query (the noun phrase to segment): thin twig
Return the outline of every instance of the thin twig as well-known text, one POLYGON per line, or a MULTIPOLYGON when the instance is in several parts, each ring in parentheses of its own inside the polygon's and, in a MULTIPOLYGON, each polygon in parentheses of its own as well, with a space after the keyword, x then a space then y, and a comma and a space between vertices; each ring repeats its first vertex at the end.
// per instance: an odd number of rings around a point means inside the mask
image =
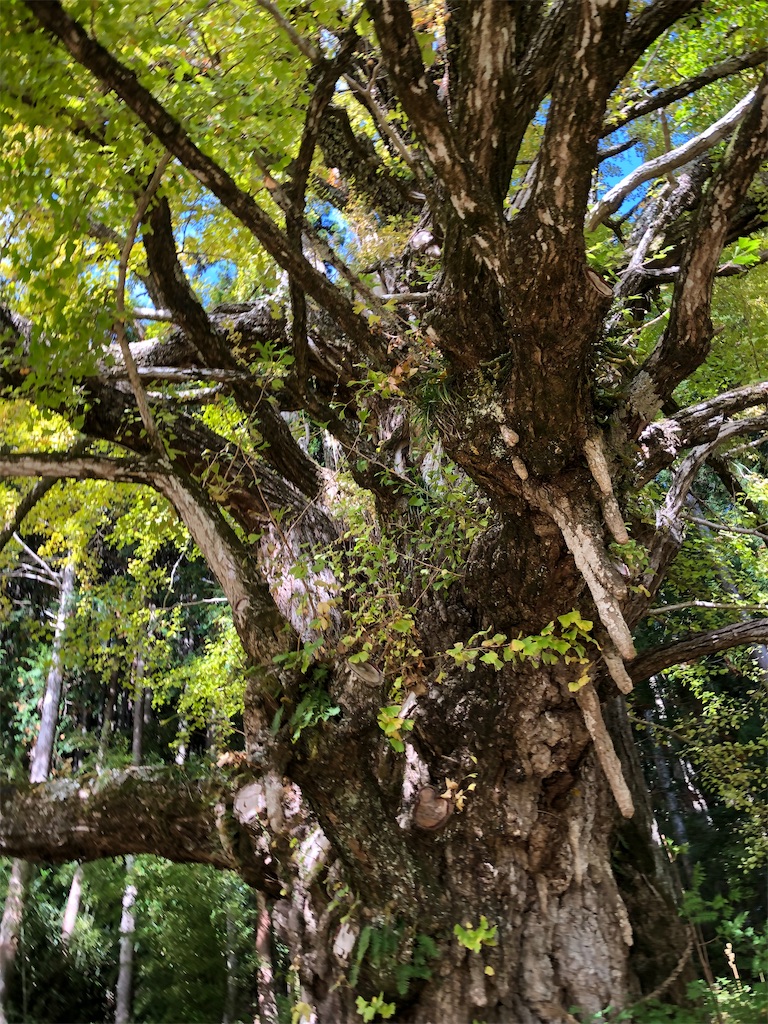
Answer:
POLYGON ((669 605, 648 609, 644 614, 645 618, 652 616, 658 617, 680 611, 696 608, 708 610, 719 610, 730 609, 740 611, 757 611, 768 612, 768 606, 761 604, 754 605, 746 604, 737 604, 733 602, 713 602, 698 600, 669 605))
POLYGON ((732 526, 725 524, 716 523, 700 517, 690 516, 689 520, 694 523, 716 531, 752 536, 756 537, 768 543, 768 534, 760 532, 760 530, 732 526))

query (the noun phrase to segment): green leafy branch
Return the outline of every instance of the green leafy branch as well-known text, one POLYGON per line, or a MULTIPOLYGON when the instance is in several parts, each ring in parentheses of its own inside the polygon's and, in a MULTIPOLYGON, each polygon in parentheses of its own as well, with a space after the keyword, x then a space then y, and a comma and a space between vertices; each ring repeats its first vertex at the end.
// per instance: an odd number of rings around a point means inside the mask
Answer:
MULTIPOLYGON (((571 690, 579 689, 587 681, 586 668, 591 663, 587 655, 588 645, 599 646, 591 633, 593 622, 582 618, 578 610, 572 610, 547 624, 540 633, 510 639, 506 634, 496 633, 491 636, 491 627, 474 634, 466 643, 459 641, 445 652, 455 663, 470 672, 475 671, 478 661, 499 671, 508 663, 530 660, 548 665, 554 664, 562 659, 568 664, 577 663, 585 667, 579 679, 570 685, 571 690)), ((445 672, 440 672, 438 682, 445 678, 445 672)))
POLYGON ((414 721, 402 715, 402 706, 397 704, 380 708, 377 719, 378 723, 388 740, 392 748, 399 753, 404 752, 404 743, 402 733, 412 730, 414 725, 414 721))

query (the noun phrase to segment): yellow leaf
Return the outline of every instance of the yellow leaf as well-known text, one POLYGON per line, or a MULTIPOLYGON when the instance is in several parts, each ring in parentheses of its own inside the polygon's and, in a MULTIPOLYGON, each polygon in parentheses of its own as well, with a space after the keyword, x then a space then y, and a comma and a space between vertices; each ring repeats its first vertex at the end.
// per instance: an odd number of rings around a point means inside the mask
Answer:
POLYGON ((484 971, 485 975, 490 976, 494 976, 495 972, 493 968, 490 966, 485 966, 484 971))
POLYGON ((587 670, 580 677, 579 679, 573 682, 569 682, 568 687, 570 692, 577 692, 591 680, 587 670))
POLYGON ((297 1022, 311 1019, 313 1011, 311 1006, 305 1002, 297 1002, 293 1008, 292 1014, 293 1020, 297 1022))

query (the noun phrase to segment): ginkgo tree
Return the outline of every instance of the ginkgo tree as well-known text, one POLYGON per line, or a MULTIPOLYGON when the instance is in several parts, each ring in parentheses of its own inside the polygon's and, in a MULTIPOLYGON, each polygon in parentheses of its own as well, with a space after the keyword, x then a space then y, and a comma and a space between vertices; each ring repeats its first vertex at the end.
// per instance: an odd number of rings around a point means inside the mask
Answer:
POLYGON ((190 777, 155 767, 36 787, 4 786, 0 852, 56 860, 145 852, 234 869, 267 897, 273 934, 287 952, 296 1016, 327 1022, 396 1014, 397 1020, 556 1022, 627 1005, 665 986, 673 996, 690 950, 661 850, 653 841, 651 808, 625 708, 632 686, 681 662, 768 638, 768 624, 732 591, 717 623, 638 652, 635 636, 671 572, 696 509, 695 482, 711 463, 729 487, 737 477, 730 453, 764 437, 768 391, 760 361, 721 359, 721 373, 705 375, 718 343, 717 282, 763 264, 768 152, 768 59, 761 4, 694 0, 559 0, 555 2, 348 0, 97 4, 32 0, 2 4, 1 385, 8 401, 69 428, 31 450, 10 438, 0 468, 24 502, 38 478, 136 483, 161 495, 186 529, 226 597, 243 652, 244 755, 224 773, 190 777))

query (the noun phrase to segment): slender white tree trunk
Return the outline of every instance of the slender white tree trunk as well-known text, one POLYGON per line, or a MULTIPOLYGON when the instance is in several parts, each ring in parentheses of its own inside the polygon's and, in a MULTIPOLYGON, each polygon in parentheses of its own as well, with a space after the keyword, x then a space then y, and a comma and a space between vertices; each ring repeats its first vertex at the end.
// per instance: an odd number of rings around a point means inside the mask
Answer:
POLYGON ((135 858, 130 855, 125 857, 126 877, 127 881, 123 892, 121 921, 120 926, 119 969, 116 993, 116 1003, 115 1024, 128 1024, 131 1018, 133 978, 135 918, 134 905, 137 893, 137 889, 133 881, 135 858))
MULTIPOLYGON (((116 1001, 115 1024, 128 1024, 131 1018, 131 1009, 133 994, 133 974, 135 943, 134 939, 136 922, 134 908, 137 892, 134 875, 135 859, 132 855, 125 856, 126 884, 123 892, 119 950, 119 969, 116 990, 116 1001)), ((142 749, 144 728, 149 692, 143 685, 144 675, 144 658, 140 651, 135 660, 132 748, 132 765, 139 766, 142 762, 142 749)))
MULTIPOLYGON (((62 645, 75 587, 75 561, 69 557, 62 574, 57 618, 52 648, 51 663, 47 675, 38 736, 31 756, 30 781, 36 784, 45 781, 49 773, 53 753, 63 681, 62 645)), ((0 928, 0 1024, 5 1024, 9 981, 18 948, 26 890, 33 873, 33 865, 14 858, 0 928)))
POLYGON ((21 859, 14 859, 12 865, 2 919, 0 926, 0 1024, 7 1024, 6 1012, 8 984, 18 948, 19 936, 23 914, 24 900, 27 885, 32 875, 32 864, 21 859))
POLYGON ((79 911, 82 890, 83 874, 83 866, 78 864, 72 879, 62 923, 61 938, 65 948, 69 945, 76 923, 79 911))
POLYGON ((227 973, 225 998, 222 1016, 222 1024, 232 1024, 236 1017, 237 995, 238 988, 237 981, 237 957, 235 949, 235 942, 236 938, 234 914, 228 907, 226 915, 226 963, 227 973))
POLYGON ((31 758, 30 779, 31 783, 40 783, 47 779, 51 765, 63 683, 62 646, 63 637, 71 607, 71 599, 74 592, 75 576, 74 561, 70 558, 66 563, 63 571, 57 619, 52 650, 51 663, 47 677, 38 735, 31 758))

